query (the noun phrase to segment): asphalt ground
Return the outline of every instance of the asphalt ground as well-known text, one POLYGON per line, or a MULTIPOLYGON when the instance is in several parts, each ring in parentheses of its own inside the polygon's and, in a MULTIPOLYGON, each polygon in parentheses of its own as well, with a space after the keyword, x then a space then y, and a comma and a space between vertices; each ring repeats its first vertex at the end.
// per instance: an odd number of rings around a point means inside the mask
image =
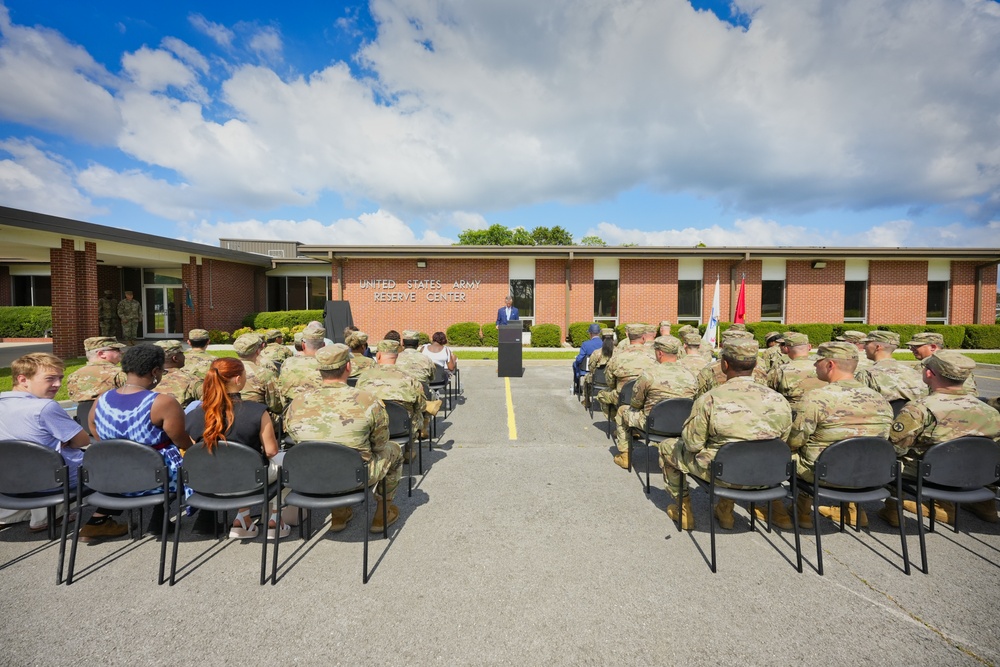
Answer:
MULTIPOLYGON (((825 576, 817 575, 814 538, 803 533, 804 574, 795 571, 792 531, 749 532, 747 509, 738 507, 736 529, 718 534, 718 575, 708 570, 709 514, 705 493, 693 491, 696 530, 679 533, 663 511, 669 500, 657 475, 647 497, 637 476, 615 466, 602 418, 590 418, 570 392, 566 364, 527 362, 523 378, 507 379, 496 377, 495 362, 462 363, 463 394, 455 410, 442 419, 434 452, 424 451, 425 471, 408 499, 403 483, 396 498, 402 514, 386 541, 373 534, 370 583, 361 583, 362 520, 357 518, 339 535, 323 529, 307 543, 293 535, 282 541, 278 585, 258 586, 259 543, 191 536, 189 518, 182 525, 178 581, 174 587, 155 585, 159 545, 152 537, 80 546, 75 584, 55 586, 56 544, 20 525, 0 532, 0 665, 250 664, 567 665, 647 664, 750 665, 790 663, 880 665, 979 665, 1000 663, 1000 636, 995 610, 1000 584, 1000 528, 962 512, 962 534, 944 530, 927 537, 931 575, 902 573, 898 535, 875 515, 879 504, 869 504, 870 529, 838 533, 831 521, 822 523, 825 576)), ((919 563, 915 518, 907 521, 911 561, 919 563)))

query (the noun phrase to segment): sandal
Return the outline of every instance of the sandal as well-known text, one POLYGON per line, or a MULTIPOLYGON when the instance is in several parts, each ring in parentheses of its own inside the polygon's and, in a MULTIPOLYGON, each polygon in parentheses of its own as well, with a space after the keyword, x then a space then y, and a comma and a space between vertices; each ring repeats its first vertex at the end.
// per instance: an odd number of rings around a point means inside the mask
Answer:
POLYGON ((257 537, 259 530, 255 519, 247 526, 247 522, 250 518, 249 510, 242 510, 237 513, 229 534, 229 538, 234 539, 251 539, 257 537))
MULTIPOLYGON (((277 513, 272 511, 268 524, 267 535, 268 539, 274 539, 276 530, 277 518, 277 513)), ((277 529, 279 539, 280 538, 284 538, 288 536, 291 530, 289 525, 282 520, 280 529, 277 529)))

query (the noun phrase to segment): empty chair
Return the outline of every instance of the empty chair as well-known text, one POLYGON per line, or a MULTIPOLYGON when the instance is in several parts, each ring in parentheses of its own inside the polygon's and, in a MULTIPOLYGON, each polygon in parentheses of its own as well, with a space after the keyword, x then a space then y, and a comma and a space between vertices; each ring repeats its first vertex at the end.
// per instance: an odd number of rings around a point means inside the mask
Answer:
MULTIPOLYGON (((74 533, 66 585, 73 584, 76 555, 80 532, 84 522, 82 511, 84 503, 105 509, 126 510, 161 507, 163 519, 161 526, 160 545, 160 555, 157 584, 163 585, 168 526, 169 522, 169 504, 174 495, 169 490, 170 478, 169 471, 159 451, 145 444, 123 439, 111 439, 94 443, 86 451, 80 468, 77 488, 80 513, 74 533), (85 495, 84 486, 91 492, 85 495)), ((132 526, 129 520, 129 530, 131 535, 132 526)))
MULTIPOLYGON (((835 503, 840 505, 840 532, 844 530, 845 503, 856 503, 886 499, 890 494, 886 486, 892 484, 895 488, 897 497, 901 496, 902 490, 901 468, 892 445, 887 439, 875 437, 856 437, 835 442, 824 449, 815 462, 813 483, 799 479, 798 489, 813 496, 812 514, 817 550, 817 572, 823 576, 823 560, 818 509, 820 505, 835 503)), ((910 569, 901 504, 897 503, 899 530, 905 574, 910 575, 910 569)), ((859 532, 861 522, 857 520, 855 529, 859 532)))
POLYGON ((419 440, 414 443, 411 428, 412 422, 409 413, 402 404, 392 401, 384 401, 389 421, 389 439, 400 444, 406 454, 409 449, 407 470, 408 480, 408 496, 412 496, 413 477, 412 468, 414 457, 418 458, 418 465, 419 473, 423 475, 422 464, 422 451, 419 440), (416 452, 413 451, 412 447, 416 447, 416 452))
MULTIPOLYGON (((48 540, 55 539, 56 508, 61 502, 68 517, 70 510, 70 489, 68 468, 62 456, 56 451, 35 443, 19 440, 0 441, 0 508, 15 510, 47 508, 48 540)), ((57 585, 62 583, 68 520, 64 518, 61 529, 57 566, 57 585)))
MULTIPOLYGON (((955 503, 955 518, 954 531, 958 532, 959 504, 979 502, 995 499, 996 495, 994 491, 986 487, 1000 481, 1000 445, 987 437, 965 436, 935 445, 927 449, 918 463, 918 473, 915 480, 903 476, 902 486, 904 492, 915 495, 918 511, 926 500, 931 503, 929 525, 929 531, 933 532, 935 523, 933 502, 937 500, 955 503)), ((922 515, 918 512, 918 531, 921 553, 921 570, 927 575, 928 567, 925 540, 925 530, 922 515)))
MULTIPOLYGON (((646 472, 645 493, 650 493, 651 445, 659 443, 669 438, 675 438, 679 437, 684 423, 690 414, 693 404, 693 400, 688 398, 674 398, 663 400, 654 405, 646 419, 646 428, 642 431, 646 450, 646 472)), ((631 471, 632 463, 633 438, 630 433, 629 440, 629 466, 631 471)))
MULTIPOLYGON (((768 508, 768 517, 770 522, 770 501, 784 499, 788 495, 783 483, 790 481, 792 498, 796 497, 796 478, 790 450, 782 439, 731 442, 720 447, 711 466, 711 479, 707 482, 694 475, 684 475, 682 480, 689 476, 709 491, 710 510, 714 507, 716 498, 726 498, 750 503, 750 529, 754 529, 756 503, 763 502, 768 508), (740 487, 760 487, 756 488, 732 488, 719 486, 717 482, 740 487)), ((793 520, 798 572, 802 572, 800 536, 797 522, 793 520)), ((711 517, 711 571, 716 572, 715 522, 711 517)), ((677 526, 680 531, 682 512, 678 512, 677 526)), ((766 528, 770 533, 770 524, 766 528)))
MULTIPOLYGON (((363 584, 368 582, 368 526, 370 522, 369 465, 363 458, 360 451, 337 443, 314 441, 303 441, 286 453, 279 471, 279 494, 287 488, 286 503, 300 508, 300 538, 307 539, 312 535, 311 517, 315 513, 310 511, 308 520, 302 521, 302 509, 317 510, 326 510, 354 505, 363 501, 365 510, 363 564, 363 584)), ((278 558, 278 540, 276 536, 273 549, 272 586, 277 582, 278 558)), ((383 503, 383 538, 387 536, 387 503, 383 503)))

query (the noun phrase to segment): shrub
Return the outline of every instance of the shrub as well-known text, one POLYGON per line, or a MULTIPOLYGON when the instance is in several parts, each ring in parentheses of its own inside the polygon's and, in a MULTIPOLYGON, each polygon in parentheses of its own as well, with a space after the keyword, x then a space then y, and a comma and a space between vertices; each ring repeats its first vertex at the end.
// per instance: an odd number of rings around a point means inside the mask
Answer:
POLYGON ((878 327, 874 325, 870 325, 858 323, 844 323, 833 325, 833 330, 832 334, 834 338, 842 335, 844 332, 849 330, 854 331, 859 331, 867 334, 878 327))
POLYGON ((822 343, 832 341, 833 325, 829 324, 800 324, 788 326, 788 330, 806 334, 809 338, 811 345, 816 346, 822 343))
MULTIPOLYGON (((234 340, 245 334, 250 333, 254 331, 251 327, 242 327, 232 332, 231 339, 234 340)), ((211 338, 211 331, 210 333, 210 340, 211 338)))
POLYGON ((531 347, 561 347, 562 341, 561 329, 558 325, 552 324, 539 324, 531 327, 531 347))
POLYGON ((590 338, 588 330, 592 322, 575 322, 570 324, 569 331, 569 342, 575 347, 580 347, 584 342, 590 338))
POLYGON ((424 345, 429 344, 431 340, 429 335, 423 332, 419 332, 419 339, 420 345, 424 345))
POLYGON ((487 347, 498 347, 499 341, 498 326, 493 322, 482 324, 482 344, 487 347))
POLYGON ((945 347, 952 349, 956 349, 961 348, 965 339, 965 325, 926 325, 923 330, 938 333, 940 333, 944 338, 945 347))
POLYGON ((233 342, 234 338, 227 332, 219 330, 209 330, 209 342, 212 344, 228 344, 233 342))
POLYGON ((19 338, 36 338, 43 337, 46 331, 52 328, 52 307, 30 306, 13 306, 11 307, 0 307, 0 337, 19 338))
POLYGON ((323 321, 323 310, 291 310, 289 311, 282 311, 264 312, 256 314, 253 320, 252 326, 256 329, 267 329, 288 327, 292 327, 300 324, 304 325, 313 320, 323 321))
MULTIPOLYGON (((622 323, 618 324, 615 328, 616 337, 616 341, 620 341, 627 338, 626 327, 630 324, 643 324, 641 323, 632 322, 628 323, 622 323)), ((645 324, 642 325, 645 326, 645 324)))
POLYGON ((480 324, 473 322, 455 323, 446 329, 446 335, 451 345, 458 347, 481 347, 483 343, 480 337, 480 324))
POLYGON ((962 347, 970 349, 1000 349, 1000 324, 992 325, 965 325, 965 337, 962 347))
POLYGON ((259 313, 250 313, 244 317, 241 322, 241 327, 245 327, 249 328, 254 326, 254 322, 256 317, 259 313))

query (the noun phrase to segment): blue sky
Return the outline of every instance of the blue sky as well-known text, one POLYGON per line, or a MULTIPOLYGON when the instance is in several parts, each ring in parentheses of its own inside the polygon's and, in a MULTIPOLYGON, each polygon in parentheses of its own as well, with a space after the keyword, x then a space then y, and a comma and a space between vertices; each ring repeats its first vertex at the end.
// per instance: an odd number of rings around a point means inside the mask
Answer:
POLYGON ((364 244, 452 243, 461 230, 499 223, 510 226, 562 225, 578 239, 595 234, 611 244, 696 245, 1000 246, 1000 4, 994 0, 739 0, 731 3, 700 0, 508 0, 502 3, 471 3, 460 0, 373 0, 367 3, 161 3, 0 0, 0 204, 216 245, 219 237, 294 239, 309 243, 364 244))

